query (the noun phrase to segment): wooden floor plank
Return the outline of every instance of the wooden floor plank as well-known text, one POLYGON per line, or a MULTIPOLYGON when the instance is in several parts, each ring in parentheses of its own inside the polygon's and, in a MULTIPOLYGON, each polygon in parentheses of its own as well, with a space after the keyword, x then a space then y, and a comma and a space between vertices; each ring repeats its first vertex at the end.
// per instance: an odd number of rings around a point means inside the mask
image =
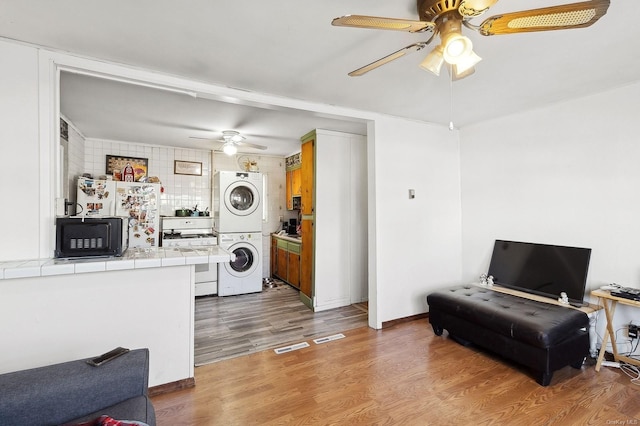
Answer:
POLYGON ((326 336, 345 330, 366 326, 368 319, 366 304, 355 306, 347 306, 322 312, 315 313, 307 308, 300 300, 298 291, 284 283, 258 293, 225 297, 205 297, 196 299, 195 326, 195 364, 198 366, 260 351, 285 346, 303 341, 326 336))
POLYGON ((159 425, 326 425, 330 424, 403 425, 569 425, 640 424, 640 390, 618 369, 604 368, 598 373, 591 364, 579 370, 567 367, 555 372, 550 387, 541 387, 529 372, 488 353, 460 345, 444 336, 435 336, 425 318, 379 330, 362 327, 342 332, 345 338, 318 345, 279 355, 270 350, 263 351, 195 368, 196 387, 153 397, 159 425))

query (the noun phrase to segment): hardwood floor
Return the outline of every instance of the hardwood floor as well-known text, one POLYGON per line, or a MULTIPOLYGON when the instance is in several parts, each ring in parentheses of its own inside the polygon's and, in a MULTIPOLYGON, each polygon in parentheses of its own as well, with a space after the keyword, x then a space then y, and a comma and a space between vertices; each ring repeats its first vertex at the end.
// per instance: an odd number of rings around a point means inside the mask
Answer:
POLYGON ((153 397, 159 425, 276 425, 285 424, 326 425, 332 424, 393 425, 587 425, 640 424, 640 389, 617 369, 603 368, 598 374, 592 365, 578 370, 568 367, 556 372, 550 386, 541 388, 527 371, 479 350, 462 346, 444 336, 436 337, 425 318, 379 330, 363 327, 344 332, 345 338, 278 355, 269 350, 195 368, 196 387, 153 397))
POLYGON ((286 284, 282 283, 275 287, 256 293, 237 296, 196 298, 195 327, 195 364, 198 366, 256 352, 333 334, 367 325, 368 321, 366 304, 353 305, 316 313, 308 309, 300 300, 298 291, 286 284))

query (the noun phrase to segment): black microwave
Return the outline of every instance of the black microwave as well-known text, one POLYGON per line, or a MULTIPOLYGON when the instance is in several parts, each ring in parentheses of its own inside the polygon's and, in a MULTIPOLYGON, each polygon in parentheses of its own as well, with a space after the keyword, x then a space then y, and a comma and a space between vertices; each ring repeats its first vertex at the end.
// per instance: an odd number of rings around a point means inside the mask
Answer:
POLYGON ((55 258, 68 258, 98 256, 121 256, 126 251, 128 244, 128 223, 126 218, 118 217, 102 217, 98 218, 76 217, 56 218, 56 241, 55 258))

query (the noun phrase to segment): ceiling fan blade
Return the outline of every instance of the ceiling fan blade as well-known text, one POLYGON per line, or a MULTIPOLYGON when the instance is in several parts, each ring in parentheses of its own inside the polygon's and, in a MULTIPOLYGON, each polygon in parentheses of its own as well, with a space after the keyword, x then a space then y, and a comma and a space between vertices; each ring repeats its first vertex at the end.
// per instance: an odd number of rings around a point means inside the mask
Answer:
POLYGON ((611 0, 592 0, 583 2, 523 11, 493 16, 487 19, 477 28, 482 35, 491 35, 569 29, 587 27, 593 24, 606 13, 611 0))
POLYGON ((404 31, 414 33, 423 32, 434 29, 436 25, 432 22, 400 19, 359 15, 348 15, 333 19, 332 25, 339 26, 362 28, 404 31))
POLYGON ((189 136, 189 139, 196 139, 210 141, 214 141, 214 139, 213 138, 199 137, 193 136, 189 136))
POLYGON ((424 48, 429 42, 419 42, 408 46, 367 65, 351 72, 347 75, 352 76, 360 76, 372 70, 390 62, 403 56, 408 53, 420 50, 424 48))
POLYGON ((267 148, 267 147, 262 145, 245 142, 244 141, 242 142, 237 142, 237 145, 240 146, 244 146, 261 150, 266 150, 267 148))

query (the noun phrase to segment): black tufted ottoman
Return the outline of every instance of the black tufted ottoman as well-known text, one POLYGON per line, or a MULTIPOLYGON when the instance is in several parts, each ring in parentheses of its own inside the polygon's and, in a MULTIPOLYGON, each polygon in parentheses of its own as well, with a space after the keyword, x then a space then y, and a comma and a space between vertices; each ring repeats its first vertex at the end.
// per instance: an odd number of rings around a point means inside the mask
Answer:
POLYGON ((537 382, 543 386, 549 385, 554 371, 569 365, 579 369, 589 352, 588 316, 583 312, 567 307, 544 303, 494 291, 489 288, 471 285, 464 285, 431 293, 426 297, 429 308, 429 319, 436 335, 440 336, 445 328, 450 336, 470 342, 530 368, 536 372, 537 382))

